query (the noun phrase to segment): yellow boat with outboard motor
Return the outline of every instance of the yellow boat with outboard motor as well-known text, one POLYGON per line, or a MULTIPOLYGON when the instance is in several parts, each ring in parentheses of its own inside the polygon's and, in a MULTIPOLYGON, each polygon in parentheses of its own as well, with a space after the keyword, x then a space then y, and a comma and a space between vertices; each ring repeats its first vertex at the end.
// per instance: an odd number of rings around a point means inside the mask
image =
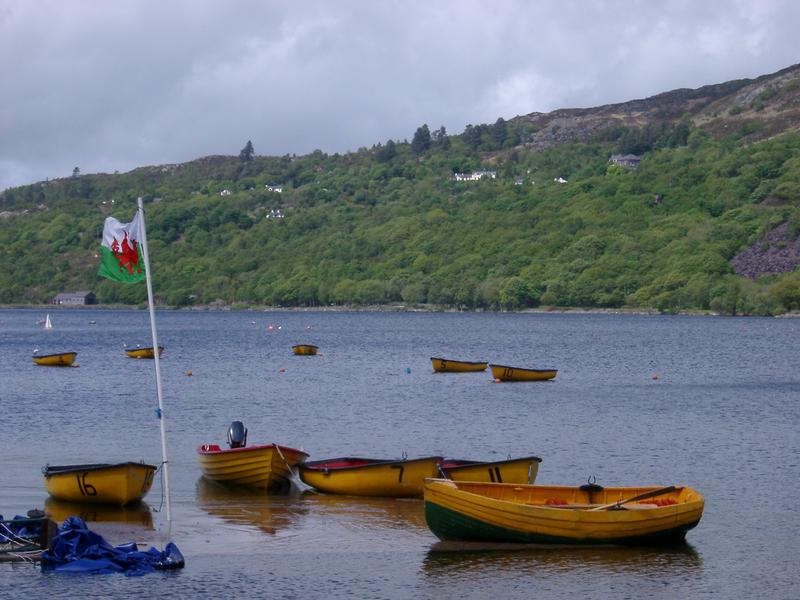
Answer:
POLYGON ((465 482, 442 479, 427 479, 424 488, 425 517, 430 530, 442 540, 453 540, 512 543, 595 545, 644 545, 678 543, 684 541, 686 533, 699 523, 704 509, 704 498, 692 488, 683 486, 604 487, 590 484, 578 487, 465 482))
POLYGON ((305 461, 309 454, 301 450, 276 444, 267 444, 247 446, 247 430, 241 421, 233 421, 228 429, 227 438, 229 448, 223 448, 215 444, 205 444, 197 448, 198 460, 204 477, 218 483, 264 489, 273 492, 279 492, 289 490, 291 478, 297 465, 305 461))

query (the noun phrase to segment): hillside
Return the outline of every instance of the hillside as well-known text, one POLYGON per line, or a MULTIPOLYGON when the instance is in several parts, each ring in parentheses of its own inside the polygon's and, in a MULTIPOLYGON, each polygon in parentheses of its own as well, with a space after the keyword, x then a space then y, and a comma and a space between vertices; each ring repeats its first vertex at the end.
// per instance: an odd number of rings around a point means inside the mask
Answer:
POLYGON ((672 92, 614 105, 531 114, 489 124, 469 125, 458 136, 420 126, 410 143, 389 140, 349 154, 265 157, 212 156, 181 164, 143 167, 121 174, 88 174, 9 189, 0 194, 0 303, 46 303, 58 292, 92 288, 101 302, 140 303, 144 297, 143 286, 122 286, 96 278, 96 251, 104 217, 132 218, 137 195, 145 198, 156 294, 164 303, 177 306, 216 303, 239 305, 421 304, 472 309, 518 309, 541 306, 638 307, 665 311, 710 310, 733 314, 776 314, 800 308, 800 250, 800 65, 770 75, 672 92), (612 155, 637 155, 631 165, 614 164, 612 155), (478 180, 455 180, 454 173, 470 174, 491 171, 478 180))

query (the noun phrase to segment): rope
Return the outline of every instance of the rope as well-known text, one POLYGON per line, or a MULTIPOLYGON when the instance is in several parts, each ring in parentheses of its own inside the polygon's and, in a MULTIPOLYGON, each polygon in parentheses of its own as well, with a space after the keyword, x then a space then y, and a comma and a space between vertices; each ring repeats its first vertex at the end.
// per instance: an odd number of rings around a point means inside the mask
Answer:
POLYGON ((274 444, 275 449, 276 449, 278 454, 283 461, 286 466, 288 470, 290 475, 290 479, 301 489, 308 486, 302 482, 292 467, 285 458, 278 444, 274 444))
POLYGON ((164 486, 164 476, 163 467, 166 462, 162 461, 156 471, 156 475, 160 473, 160 484, 161 494, 159 506, 157 509, 153 507, 150 509, 154 512, 161 513, 164 502, 165 493, 164 486))

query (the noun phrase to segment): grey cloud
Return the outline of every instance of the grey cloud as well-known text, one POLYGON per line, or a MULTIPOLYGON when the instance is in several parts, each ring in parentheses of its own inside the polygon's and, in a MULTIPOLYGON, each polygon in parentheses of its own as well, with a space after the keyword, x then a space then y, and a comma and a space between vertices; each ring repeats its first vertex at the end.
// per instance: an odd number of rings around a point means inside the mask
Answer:
POLYGON ((391 139, 408 139, 422 122, 458 134, 467 125, 562 107, 591 106, 643 97, 679 87, 693 87, 772 72, 797 62, 794 26, 800 21, 800 4, 787 0, 729 0, 652 2, 612 0, 594 2, 546 0, 362 2, 177 1, 131 0, 106 3, 6 0, 0 8, 0 79, 4 93, 0 111, 0 189, 41 179, 68 176, 76 164, 83 172, 124 171, 142 165, 184 161, 210 154, 234 154, 251 138, 258 154, 306 153, 318 148, 328 152, 344 152, 391 139))

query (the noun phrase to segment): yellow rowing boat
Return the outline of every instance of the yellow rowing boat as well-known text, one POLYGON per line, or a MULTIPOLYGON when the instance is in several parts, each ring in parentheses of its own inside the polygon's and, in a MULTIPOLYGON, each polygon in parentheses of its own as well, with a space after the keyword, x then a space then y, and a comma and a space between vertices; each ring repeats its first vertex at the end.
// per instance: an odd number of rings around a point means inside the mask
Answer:
POLYGON ((308 344, 301 344, 292 346, 293 353, 296 355, 316 355, 318 351, 318 347, 314 345, 308 344))
POLYGON ((433 456, 415 459, 387 460, 350 457, 335 458, 304 463, 299 466, 299 475, 303 482, 324 493, 363 496, 402 497, 422 497, 424 479, 438 476, 438 465, 443 457, 433 456))
POLYGON ((62 353, 58 353, 43 355, 34 354, 32 357, 34 364, 45 366, 72 366, 77 354, 76 352, 66 352, 62 353))
POLYGON ((51 496, 60 500, 73 502, 107 504, 122 506, 140 501, 150 490, 157 467, 142 463, 126 462, 115 464, 94 464, 55 466, 46 465, 43 469, 45 487, 51 496))
MULTIPOLYGON (((125 349, 126 355, 131 358, 144 359, 155 359, 155 353, 153 347, 136 347, 138 348, 125 349)), ((163 356, 164 348, 163 346, 159 346, 159 358, 163 356)))
POLYGON ((555 378, 557 371, 556 369, 532 369, 493 364, 489 364, 494 380, 507 381, 541 381, 555 378))
POLYGON ((461 361, 435 357, 431 357, 431 361, 434 369, 437 372, 474 372, 485 371, 488 365, 488 362, 481 362, 461 361))
POLYGON ((443 477, 458 481, 490 482, 532 484, 535 480, 538 473, 538 469, 542 459, 534 456, 487 462, 465 460, 445 459, 438 466, 443 477))
POLYGON ((690 487, 678 486, 623 487, 605 488, 590 485, 579 487, 460 482, 443 479, 430 479, 425 482, 424 497, 426 522, 433 533, 442 540, 552 544, 613 545, 657 544, 682 542, 687 532, 699 524, 704 508, 704 498, 690 487))

